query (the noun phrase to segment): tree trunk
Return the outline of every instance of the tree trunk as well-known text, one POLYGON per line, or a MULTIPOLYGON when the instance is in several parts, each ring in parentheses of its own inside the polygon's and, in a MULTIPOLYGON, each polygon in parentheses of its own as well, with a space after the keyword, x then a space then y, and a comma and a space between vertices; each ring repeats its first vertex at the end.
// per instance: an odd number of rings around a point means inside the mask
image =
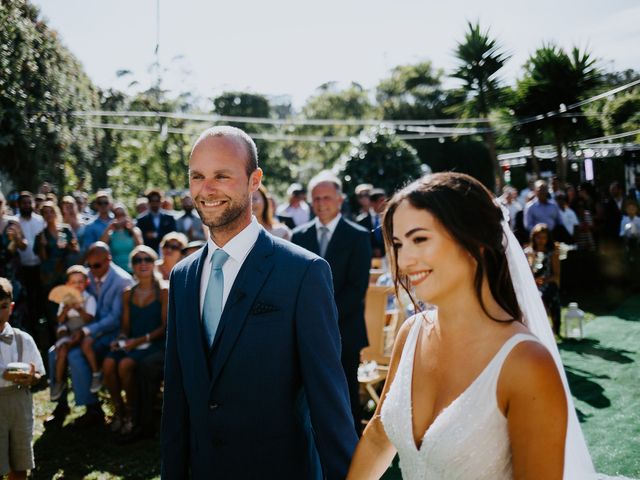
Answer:
POLYGON ((563 156, 563 144, 561 136, 558 127, 554 127, 554 135, 556 151, 556 173, 559 181, 562 186, 566 180, 566 164, 565 159, 563 156))
POLYGON ((537 180, 540 178, 540 166, 536 156, 535 155, 535 146, 532 138, 529 139, 531 154, 531 165, 533 169, 533 172, 537 180))
MULTIPOLYGON (((495 137, 493 131, 484 134, 485 143, 489 151, 490 156, 493 167, 494 178, 495 184, 494 189, 494 193, 500 194, 504 185, 504 178, 502 169, 500 165, 497 157, 495 137)), ((491 128, 490 124, 487 124, 489 129, 491 128)))

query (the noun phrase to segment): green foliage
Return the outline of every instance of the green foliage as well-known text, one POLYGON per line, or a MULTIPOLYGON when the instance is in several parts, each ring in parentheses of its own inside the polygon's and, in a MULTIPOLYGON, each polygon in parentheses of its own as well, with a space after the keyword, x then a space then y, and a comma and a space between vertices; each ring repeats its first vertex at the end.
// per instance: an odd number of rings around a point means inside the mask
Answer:
POLYGON ((411 146, 396 137, 392 132, 382 128, 374 127, 364 132, 355 140, 348 153, 341 160, 338 170, 343 183, 343 190, 352 199, 356 185, 363 183, 370 183, 384 190, 390 194, 405 184, 420 177, 423 172, 421 164, 416 152, 411 146))
POLYGON ((480 116, 486 119, 491 108, 495 107, 502 98, 503 90, 500 84, 500 80, 497 74, 511 56, 503 52, 495 39, 490 38, 488 29, 484 33, 480 27, 479 23, 473 24, 469 22, 467 31, 463 42, 459 42, 456 47, 455 56, 458 61, 458 66, 451 76, 463 80, 463 89, 465 96, 461 111, 469 116, 480 116))
POLYGON ((19 188, 35 188, 37 184, 45 180, 52 182, 62 189, 66 182, 64 171, 75 171, 70 187, 82 186, 93 158, 93 147, 96 137, 94 132, 83 127, 86 120, 67 114, 76 110, 95 110, 98 98, 97 92, 77 61, 58 39, 56 32, 51 30, 39 18, 39 11, 27 2, 19 0, 2 1, 0 16, 0 156, 3 160, 0 167, 19 188))
MULTIPOLYGON (((536 114, 561 111, 569 105, 574 104, 591 93, 601 82, 600 72, 597 66, 597 62, 588 52, 573 48, 570 54, 554 44, 550 43, 542 46, 528 59, 524 66, 525 73, 523 78, 518 81, 515 101, 512 107, 517 117, 527 117, 536 114)), ((561 158, 560 150, 568 141, 578 138, 589 125, 583 119, 573 120, 555 113, 542 120, 519 126, 518 131, 533 138, 539 128, 552 135, 558 151, 558 158, 561 158)), ((566 175, 565 161, 557 161, 558 176, 563 180, 566 175)), ((581 108, 574 108, 572 113, 581 113, 581 108)))
POLYGON ((640 129, 640 91, 636 91, 615 98, 607 102, 604 108, 602 122, 604 130, 607 135, 640 129))
POLYGON ((388 119, 430 119, 448 117, 452 117, 448 110, 451 105, 463 100, 459 93, 445 90, 442 85, 444 74, 443 69, 435 69, 431 62, 427 61, 412 65, 403 65, 395 67, 392 71, 390 77, 382 80, 376 88, 376 97, 382 117, 388 119))

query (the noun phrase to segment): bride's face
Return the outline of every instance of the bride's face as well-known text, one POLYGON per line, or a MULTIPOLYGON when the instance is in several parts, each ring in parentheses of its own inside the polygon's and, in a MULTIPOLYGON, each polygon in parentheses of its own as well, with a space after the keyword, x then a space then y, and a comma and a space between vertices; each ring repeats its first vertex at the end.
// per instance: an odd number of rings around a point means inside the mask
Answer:
POLYGON ((406 200, 398 206, 393 217, 393 240, 400 272, 408 276, 418 299, 436 305, 443 305, 446 301, 458 299, 461 288, 472 288, 476 264, 471 255, 458 244, 430 211, 413 208, 406 200))

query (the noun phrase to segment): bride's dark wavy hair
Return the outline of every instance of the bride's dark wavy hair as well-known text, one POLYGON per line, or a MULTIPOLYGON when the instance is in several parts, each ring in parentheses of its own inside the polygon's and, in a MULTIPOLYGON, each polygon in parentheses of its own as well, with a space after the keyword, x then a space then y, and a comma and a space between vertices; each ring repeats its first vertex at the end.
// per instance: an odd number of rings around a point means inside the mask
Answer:
POLYGON ((522 313, 519 307, 509 271, 503 240, 504 233, 501 223, 503 216, 501 208, 494 203, 492 194, 480 182, 466 174, 443 172, 425 176, 396 192, 388 204, 383 221, 383 232, 392 267, 394 272, 396 295, 401 285, 415 304, 410 292, 408 276, 400 274, 397 262, 397 249, 393 244, 393 217, 399 205, 406 200, 413 208, 427 211, 435 216, 456 242, 464 248, 477 262, 474 284, 477 297, 484 312, 495 321, 503 321, 490 315, 482 299, 481 290, 485 273, 492 296, 511 317, 510 321, 522 321, 522 313))

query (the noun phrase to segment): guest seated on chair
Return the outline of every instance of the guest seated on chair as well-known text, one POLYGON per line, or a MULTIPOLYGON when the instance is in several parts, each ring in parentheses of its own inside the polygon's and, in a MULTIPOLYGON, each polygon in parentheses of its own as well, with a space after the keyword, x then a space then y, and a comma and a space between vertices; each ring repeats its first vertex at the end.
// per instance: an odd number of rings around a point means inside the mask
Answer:
MULTIPOLYGON (((123 310, 120 335, 110 345, 111 352, 107 355, 103 367, 105 382, 114 405, 115 413, 111 421, 111 432, 127 435, 132 434, 136 420, 134 416, 137 399, 136 373, 137 365, 148 357, 163 353, 163 342, 166 326, 168 298, 168 289, 157 275, 153 266, 158 257, 151 248, 141 245, 133 250, 130 257, 136 283, 124 291, 122 300, 123 310), (120 394, 123 388, 126 393, 126 402, 120 394)), ((146 398, 144 408, 151 408, 150 399, 146 398)))

